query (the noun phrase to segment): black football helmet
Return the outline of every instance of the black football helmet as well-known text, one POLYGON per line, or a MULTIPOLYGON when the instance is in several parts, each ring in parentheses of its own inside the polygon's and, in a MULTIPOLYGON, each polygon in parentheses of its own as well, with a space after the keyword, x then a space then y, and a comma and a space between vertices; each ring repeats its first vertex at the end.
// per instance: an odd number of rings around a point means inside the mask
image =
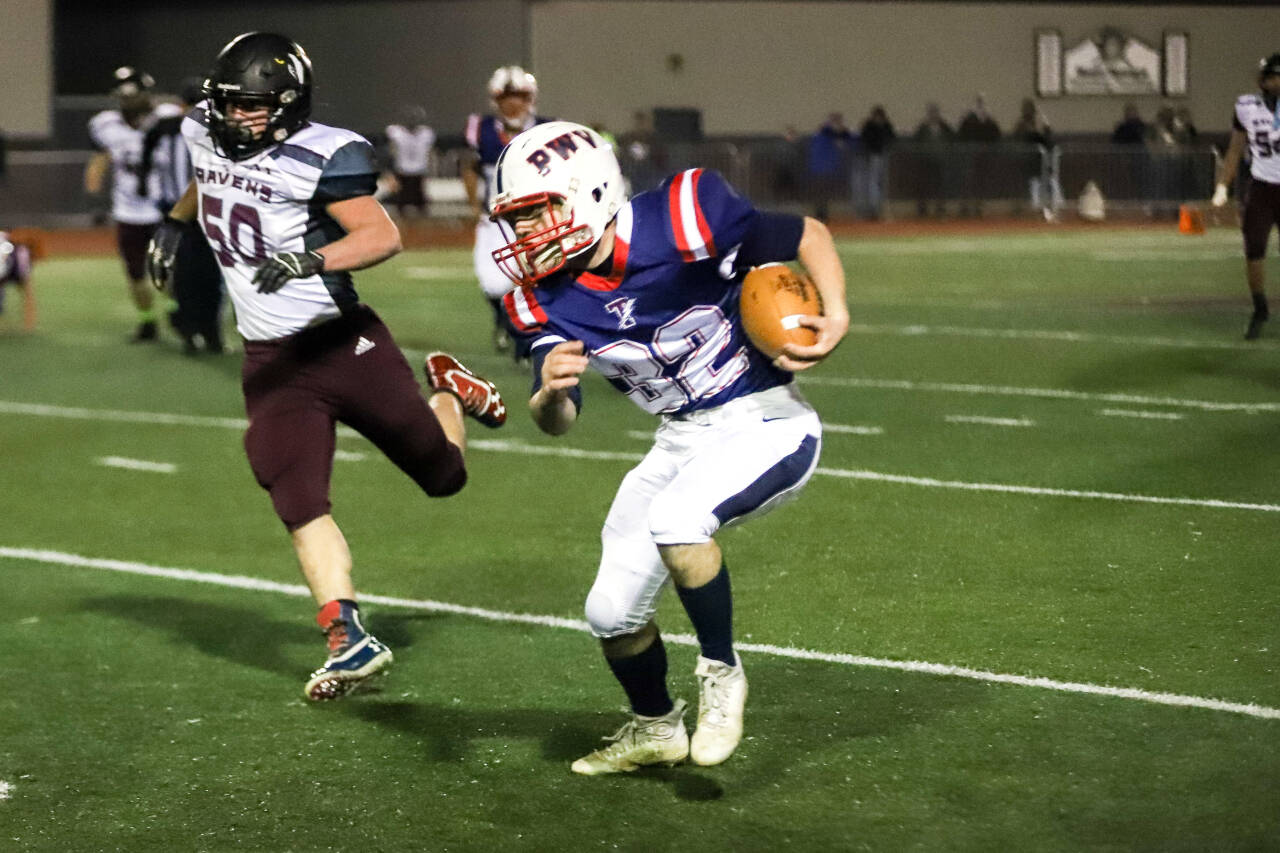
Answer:
POLYGON ((312 100, 312 70, 309 58, 300 45, 283 35, 251 31, 236 37, 223 48, 203 86, 203 94, 209 101, 207 113, 212 140, 221 153, 232 160, 242 160, 284 140, 302 126, 310 115, 312 100), (265 107, 270 109, 266 131, 258 134, 229 120, 228 108, 231 103, 251 108, 265 107))
POLYGON ((113 72, 113 83, 110 91, 117 99, 120 112, 130 126, 137 127, 152 108, 152 91, 155 85, 154 80, 149 74, 131 66, 121 66, 113 72))
POLYGON ((1259 66, 1259 79, 1261 80, 1269 76, 1280 75, 1280 51, 1260 61, 1259 66))
POLYGON ((129 97, 148 92, 154 88, 154 79, 147 73, 131 66, 122 66, 114 70, 113 77, 113 82, 110 93, 118 97, 129 97))

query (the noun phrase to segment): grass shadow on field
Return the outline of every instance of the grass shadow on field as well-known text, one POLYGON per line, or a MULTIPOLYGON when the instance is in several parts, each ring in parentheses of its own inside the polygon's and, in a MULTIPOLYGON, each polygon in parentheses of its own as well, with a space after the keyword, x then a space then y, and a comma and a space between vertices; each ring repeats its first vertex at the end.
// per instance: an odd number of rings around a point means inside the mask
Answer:
MULTIPOLYGON (((1280 388, 1280 379, 1273 365, 1274 344, 1265 343, 1255 351, 1194 349, 1162 350, 1138 353, 1126 352, 1091 364, 1088 368, 1074 371, 1066 381, 1065 387, 1104 393, 1136 393, 1163 397, 1187 377, 1246 382, 1264 393, 1256 399, 1265 399, 1280 388)), ((1224 343, 1244 343, 1238 333, 1233 330, 1231 335, 1222 338, 1224 343)), ((1247 316, 1239 322, 1242 331, 1247 316)))
POLYGON ((143 627, 168 633, 175 643, 186 644, 206 655, 257 668, 267 672, 296 677, 300 663, 285 652, 288 645, 312 643, 318 656, 323 651, 316 632, 309 623, 274 620, 265 617, 258 609, 190 600, 178 597, 119 595, 87 598, 82 602, 81 609, 131 621, 143 627))
MULTIPOLYGON (((421 702, 389 701, 352 703, 334 706, 335 711, 422 740, 429 760, 436 762, 457 762, 481 747, 479 742, 537 741, 543 760, 564 767, 567 775, 569 762, 600 745, 603 728, 626 719, 618 714, 616 720, 594 712, 538 708, 482 708, 421 702)), ((698 768, 687 765, 673 768, 646 768, 625 777, 668 786, 676 798, 690 801, 717 800, 724 794, 721 785, 698 768)))

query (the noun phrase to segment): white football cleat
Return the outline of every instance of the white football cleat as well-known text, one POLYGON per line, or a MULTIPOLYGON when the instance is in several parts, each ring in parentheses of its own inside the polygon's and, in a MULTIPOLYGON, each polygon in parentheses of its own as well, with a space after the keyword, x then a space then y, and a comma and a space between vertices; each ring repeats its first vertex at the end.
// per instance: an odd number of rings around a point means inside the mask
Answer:
POLYGON ((744 709, 747 696, 747 682, 740 657, 734 666, 699 656, 695 672, 700 681, 699 712, 697 726, 691 740, 691 756, 695 764, 706 766, 722 763, 733 753, 742 737, 744 709))
POLYGON ((689 737, 683 723, 683 715, 687 704, 682 700, 677 700, 671 712, 659 717, 634 716, 613 735, 605 738, 610 745, 574 761, 570 768, 573 772, 585 775, 598 775, 634 771, 642 766, 655 765, 671 766, 681 762, 689 755, 689 737))

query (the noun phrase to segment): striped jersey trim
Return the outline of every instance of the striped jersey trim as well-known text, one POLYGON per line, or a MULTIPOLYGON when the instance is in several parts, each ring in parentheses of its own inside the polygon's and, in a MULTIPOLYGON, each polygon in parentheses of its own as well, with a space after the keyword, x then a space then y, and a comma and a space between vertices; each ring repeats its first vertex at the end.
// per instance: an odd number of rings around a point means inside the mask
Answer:
POLYGON ((669 190, 668 202, 675 244, 686 262, 704 260, 713 256, 716 252, 711 232, 703 214, 697 195, 697 185, 704 170, 690 169, 676 175, 669 190))

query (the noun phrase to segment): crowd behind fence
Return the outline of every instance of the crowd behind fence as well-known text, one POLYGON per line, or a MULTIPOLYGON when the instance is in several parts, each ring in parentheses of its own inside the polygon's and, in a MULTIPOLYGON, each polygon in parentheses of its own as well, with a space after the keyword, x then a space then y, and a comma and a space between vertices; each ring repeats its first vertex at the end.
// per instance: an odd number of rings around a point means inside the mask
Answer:
MULTIPOLYGON (((759 206, 812 214, 820 210, 835 218, 968 217, 1051 213, 1069 216, 1084 187, 1093 181, 1106 201, 1107 215, 1125 217, 1172 215, 1183 202, 1205 202, 1213 192, 1218 152, 1209 142, 1169 148, 1067 140, 1049 148, 1009 141, 986 144, 952 142, 942 145, 901 140, 881 156, 858 151, 845 156, 837 172, 819 177, 810 174, 803 145, 780 137, 753 137, 658 145, 618 145, 619 160, 634 193, 651 187, 675 171, 695 166, 717 170, 759 206)), ((86 225, 104 220, 106 200, 87 197, 83 189, 83 170, 92 152, 73 150, 10 150, 0 181, 0 225, 49 227, 86 225)), ((453 218, 467 215, 458 177, 464 160, 460 146, 449 146, 435 152, 428 184, 434 217, 453 218)))

